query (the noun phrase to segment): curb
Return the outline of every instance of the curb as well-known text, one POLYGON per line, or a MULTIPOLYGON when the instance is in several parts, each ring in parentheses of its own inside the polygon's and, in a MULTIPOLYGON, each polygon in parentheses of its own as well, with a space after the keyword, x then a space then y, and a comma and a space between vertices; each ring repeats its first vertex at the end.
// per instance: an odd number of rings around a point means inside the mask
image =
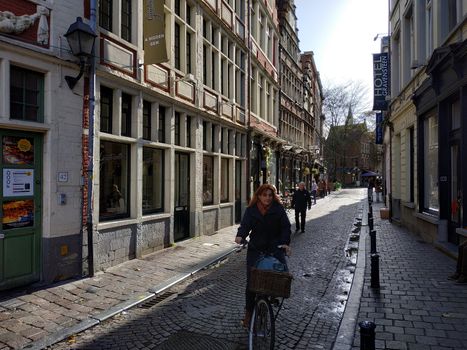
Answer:
POLYGON ((368 209, 366 200, 364 200, 362 220, 358 250, 357 262, 351 288, 344 312, 335 342, 332 349, 335 350, 351 350, 354 339, 357 321, 359 312, 361 297, 363 289, 366 263, 366 241, 369 230, 367 219, 368 209))
POLYGON ((116 305, 107 310, 95 315, 91 316, 87 319, 82 321, 75 325, 61 330, 51 334, 41 339, 28 344, 23 348, 30 350, 42 350, 73 335, 84 331, 99 324, 105 320, 142 303, 160 294, 169 288, 179 283, 203 269, 218 262, 236 251, 236 248, 230 248, 221 253, 214 258, 206 259, 190 268, 185 272, 179 274, 159 284, 149 288, 147 293, 140 294, 138 297, 131 298, 126 301, 116 305))

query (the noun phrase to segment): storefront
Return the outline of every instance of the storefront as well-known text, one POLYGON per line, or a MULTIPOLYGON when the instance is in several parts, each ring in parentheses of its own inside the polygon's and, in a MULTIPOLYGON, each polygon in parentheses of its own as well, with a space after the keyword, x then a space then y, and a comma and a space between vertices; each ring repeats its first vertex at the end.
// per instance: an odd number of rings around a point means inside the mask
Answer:
POLYGON ((417 110, 418 128, 418 142, 419 214, 436 217, 438 226, 438 241, 447 241, 455 244, 459 243, 459 234, 464 231, 467 224, 465 195, 467 188, 467 125, 464 120, 467 113, 467 77, 465 73, 467 69, 467 40, 463 42, 441 47, 435 50, 425 72, 432 78, 427 80, 417 89, 414 98, 417 110))

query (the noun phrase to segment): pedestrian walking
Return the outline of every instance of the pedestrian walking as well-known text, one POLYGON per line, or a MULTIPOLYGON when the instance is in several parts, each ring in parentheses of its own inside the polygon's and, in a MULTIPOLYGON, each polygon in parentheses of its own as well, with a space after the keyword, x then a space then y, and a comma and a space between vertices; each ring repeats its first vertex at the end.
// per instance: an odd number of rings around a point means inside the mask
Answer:
POLYGON ((314 203, 312 204, 316 204, 316 199, 318 187, 318 185, 317 185, 315 180, 313 178, 311 188, 311 193, 313 200, 314 203))
POLYGON ((291 225, 285 210, 280 201, 274 187, 269 184, 263 184, 255 192, 245 212, 237 233, 235 240, 236 244, 242 244, 248 236, 250 237, 247 252, 247 281, 245 295, 245 313, 242 323, 244 327, 248 327, 254 307, 255 297, 255 293, 249 291, 248 287, 250 279, 251 270, 262 254, 271 254, 284 264, 286 263, 284 254, 290 255, 290 245, 291 225))
POLYGON ((292 206, 295 210, 295 216, 296 230, 297 232, 300 228, 302 233, 304 232, 305 228, 306 208, 311 209, 311 198, 309 192, 306 190, 304 182, 300 182, 299 187, 294 193, 292 199, 292 206))
POLYGON ((372 201, 373 201, 373 192, 374 184, 374 180, 373 178, 369 178, 368 185, 368 199, 372 201))

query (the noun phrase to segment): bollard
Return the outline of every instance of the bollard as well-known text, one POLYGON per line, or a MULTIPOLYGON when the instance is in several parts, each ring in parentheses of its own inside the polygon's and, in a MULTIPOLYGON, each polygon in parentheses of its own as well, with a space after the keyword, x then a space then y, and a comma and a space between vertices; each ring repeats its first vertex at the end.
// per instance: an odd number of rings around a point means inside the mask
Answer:
POLYGON ((379 271, 379 255, 377 254, 371 254, 371 288, 380 288, 379 271))
POLYGON ((375 350, 375 330, 376 326, 374 322, 368 321, 363 321, 359 323, 361 337, 360 338, 360 349, 363 350, 375 350))
POLYGON ((374 222, 373 217, 371 217, 368 219, 368 223, 370 231, 372 231, 374 227, 374 222))
POLYGON ((369 217, 373 217, 373 210, 371 205, 370 204, 368 211, 368 213, 369 217))
POLYGON ((370 238, 371 254, 376 254, 376 230, 371 230, 370 233, 370 238))

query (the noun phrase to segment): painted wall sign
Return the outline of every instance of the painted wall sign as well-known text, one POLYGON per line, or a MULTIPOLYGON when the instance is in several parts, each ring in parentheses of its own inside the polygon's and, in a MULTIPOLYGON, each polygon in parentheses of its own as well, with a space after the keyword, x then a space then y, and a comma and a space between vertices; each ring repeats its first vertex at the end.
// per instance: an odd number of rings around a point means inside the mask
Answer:
POLYGON ((34 169, 3 169, 3 197, 24 196, 32 196, 34 193, 34 169))

